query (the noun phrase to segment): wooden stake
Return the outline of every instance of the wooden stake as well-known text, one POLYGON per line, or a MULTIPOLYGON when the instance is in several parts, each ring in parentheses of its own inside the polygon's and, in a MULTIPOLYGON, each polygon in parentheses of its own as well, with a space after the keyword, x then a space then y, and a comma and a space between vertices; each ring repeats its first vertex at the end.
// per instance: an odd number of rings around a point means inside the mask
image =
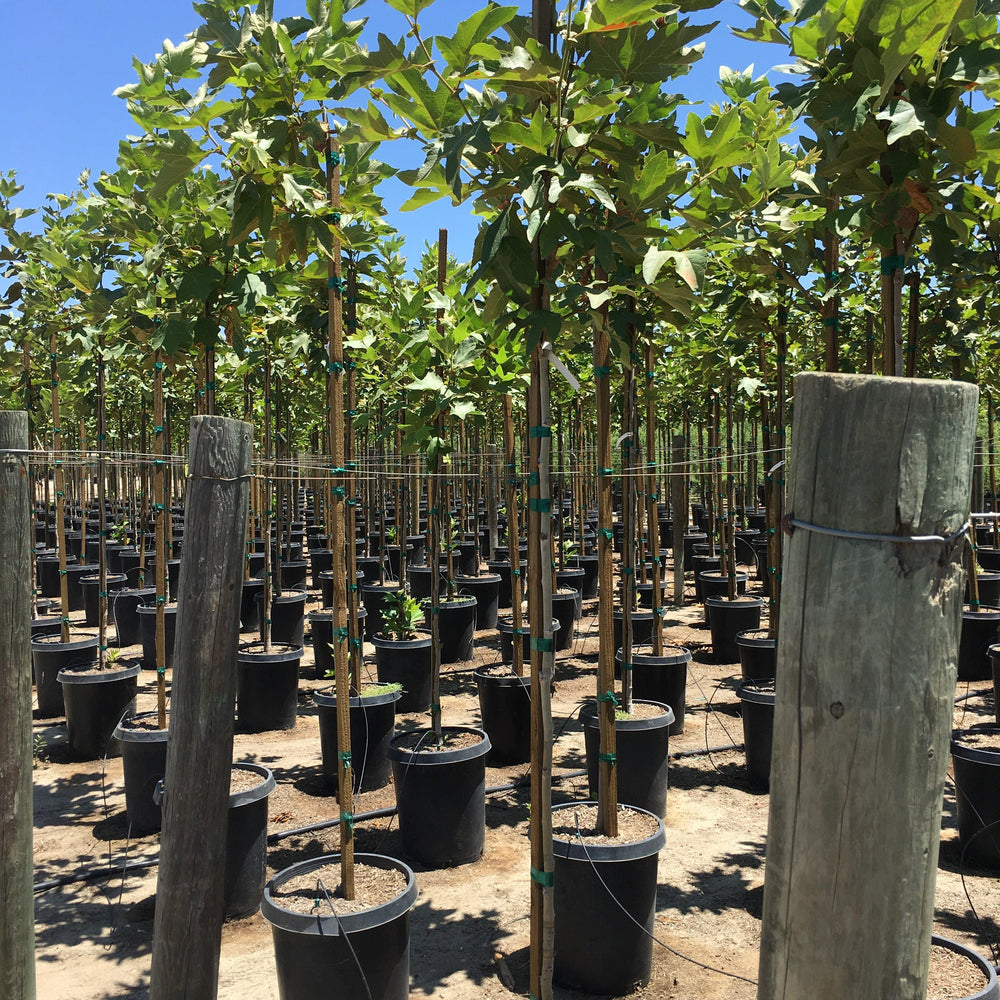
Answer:
POLYGON ((50 357, 51 403, 54 463, 54 481, 56 500, 56 543, 58 552, 60 589, 61 642, 70 642, 69 604, 68 593, 65 510, 66 480, 62 455, 62 435, 60 423, 59 390, 59 381, 57 365, 57 338, 54 332, 50 336, 50 357))
POLYGON ((841 1000, 923 1000, 926 988, 943 791, 947 768, 963 593, 962 555, 977 411, 977 389, 967 384, 808 373, 798 376, 789 510, 796 521, 786 552, 784 603, 779 637, 767 861, 758 997, 762 1000, 841 1000), (949 543, 864 540, 822 533, 807 526, 880 535, 953 537, 949 543))
POLYGON ((30 477, 28 473, 29 423, 26 411, 0 411, 0 776, 0 899, 0 956, 0 1000, 33 1000, 35 994, 32 791, 32 671, 30 645, 30 618, 31 542, 32 534, 30 477))
POLYGON ((685 436, 675 435, 672 444, 671 504, 673 515, 672 555, 673 559, 673 599, 676 606, 681 609, 685 603, 684 590, 685 582, 684 578, 683 541, 688 518, 688 511, 685 487, 687 472, 684 464, 685 456, 685 436))
MULTIPOLYGON (((152 507, 155 527, 155 561, 154 572, 156 592, 155 637, 155 656, 157 676, 157 703, 158 725, 161 730, 167 727, 166 702, 166 677, 165 605, 167 600, 167 554, 165 528, 165 509, 166 505, 164 467, 166 454, 164 429, 163 364, 161 351, 157 350, 154 355, 154 425, 155 448, 152 507)), ((141 526, 145 533, 145 523, 141 526)))
POLYGON ((217 995, 232 749, 244 531, 250 487, 252 428, 229 418, 202 416, 192 418, 185 531, 185 557, 182 563, 178 607, 170 740, 168 746, 151 977, 151 1000, 197 997, 211 1000, 217 995))

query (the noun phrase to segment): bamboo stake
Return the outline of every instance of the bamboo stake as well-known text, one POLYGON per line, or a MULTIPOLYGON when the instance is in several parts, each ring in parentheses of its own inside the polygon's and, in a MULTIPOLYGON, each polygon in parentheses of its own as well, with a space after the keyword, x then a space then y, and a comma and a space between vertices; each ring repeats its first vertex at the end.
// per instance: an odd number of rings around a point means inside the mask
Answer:
POLYGON ((661 551, 659 534, 658 495, 656 472, 659 466, 656 460, 656 398, 654 376, 654 354, 652 344, 647 344, 645 352, 646 376, 646 416, 645 423, 646 445, 646 498, 649 545, 652 567, 652 605, 653 611, 652 652, 654 656, 662 656, 663 648, 662 620, 663 616, 661 551))
MULTIPOLYGON (((330 372, 328 392, 332 492, 331 537, 333 580, 333 621, 338 753, 338 795, 340 810, 341 889, 346 900, 354 899, 353 783, 351 769, 350 710, 350 682, 348 656, 347 586, 345 557, 346 489, 343 374, 345 369, 344 362, 342 307, 343 282, 340 237, 335 226, 332 231, 332 249, 328 267, 328 365, 330 372)), ((333 211, 339 213, 341 205, 340 170, 341 156, 336 138, 328 133, 326 143, 326 176, 328 201, 333 211)))
POLYGON ((505 394, 503 398, 504 440, 505 460, 507 472, 506 485, 507 533, 512 607, 512 633, 513 671, 516 676, 524 676, 522 633, 523 626, 522 605, 522 584, 519 547, 520 531, 519 505, 517 492, 519 484, 517 468, 512 402, 510 394, 505 394))
POLYGON ((164 507, 165 480, 164 473, 165 455, 163 373, 162 353, 158 348, 154 355, 154 436, 155 440, 152 511, 154 515, 155 537, 155 561, 154 572, 156 592, 155 655, 157 679, 157 711, 158 727, 164 730, 167 726, 166 703, 166 676, 165 607, 167 596, 167 564, 164 507))
POLYGON ((60 421, 59 381, 57 365, 57 338, 54 331, 50 336, 49 352, 50 356, 51 400, 54 464, 54 481, 56 501, 56 543, 58 552, 60 588, 61 630, 61 642, 70 642, 70 629, 66 547, 65 502, 66 483, 63 461, 60 456, 63 448, 60 421))

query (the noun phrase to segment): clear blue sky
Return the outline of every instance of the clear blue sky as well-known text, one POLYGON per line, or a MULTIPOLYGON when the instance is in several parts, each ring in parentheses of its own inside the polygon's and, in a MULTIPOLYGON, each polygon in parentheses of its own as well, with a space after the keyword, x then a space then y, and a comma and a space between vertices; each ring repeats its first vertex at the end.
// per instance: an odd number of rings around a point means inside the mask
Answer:
MULTIPOLYGON (((25 189, 17 204, 32 206, 40 204, 48 192, 71 192, 82 170, 113 169, 119 140, 136 131, 123 101, 113 96, 114 88, 134 81, 133 55, 148 63, 168 37, 176 44, 200 22, 187 0, 5 0, 0 47, 0 173, 14 169, 25 189)), ((755 46, 732 36, 728 25, 746 26, 747 20, 735 0, 727 0, 716 10, 691 16, 694 21, 723 21, 708 39, 705 57, 677 88, 693 99, 712 103, 721 96, 715 85, 720 64, 743 70, 753 62, 757 76, 789 58, 778 46, 755 46)), ((478 221, 464 208, 454 209, 443 201, 416 212, 398 213, 397 208, 404 199, 399 189, 385 195, 391 223, 407 237, 407 254, 414 262, 424 242, 435 242, 441 225, 449 229, 450 248, 461 260, 469 257, 478 221)), ((443 33, 482 5, 476 0, 440 0, 421 16, 428 34, 443 33)), ((396 39, 406 30, 402 17, 379 0, 369 0, 356 13, 370 19, 366 37, 381 31, 396 39)), ((304 12, 305 0, 275 0, 275 17, 304 12)), ((419 163, 421 153, 414 148, 413 157, 419 163)))

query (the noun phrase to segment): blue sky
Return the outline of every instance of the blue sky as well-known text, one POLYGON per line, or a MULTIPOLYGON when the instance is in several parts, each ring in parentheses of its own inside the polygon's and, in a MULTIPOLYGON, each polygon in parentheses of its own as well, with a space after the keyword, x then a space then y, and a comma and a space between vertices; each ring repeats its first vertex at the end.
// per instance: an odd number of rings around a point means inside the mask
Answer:
MULTIPOLYGON (((83 170, 113 169, 119 140, 136 131, 123 101, 113 96, 114 88, 134 81, 133 56, 150 62, 166 37, 177 43, 200 22, 189 0, 6 0, 0 50, 0 173, 14 169, 25 189, 17 204, 34 207, 50 192, 70 193, 83 170)), ((777 46, 756 46, 731 36, 729 25, 744 26, 749 22, 734 0, 727 0, 715 10, 691 16, 693 21, 723 21, 708 38, 705 58, 676 87, 690 97, 710 104, 720 98, 715 82, 720 64, 743 70, 753 62, 756 74, 767 73, 772 65, 789 60, 777 46)), ((469 258, 478 222, 467 210, 440 202, 416 212, 398 213, 398 205, 405 199, 400 190, 386 194, 389 222, 407 237, 407 254, 415 263, 424 242, 435 242, 439 226, 449 228, 449 247, 459 258, 469 258)), ((451 32, 452 26, 481 6, 478 0, 439 0, 421 16, 428 34, 451 32)), ((406 31, 402 17, 379 0, 369 0, 356 13, 368 17, 370 38, 379 30, 396 39, 406 31)), ((304 12, 305 0, 275 0, 275 17, 304 12)), ((394 162, 398 166, 412 166, 421 159, 419 149, 412 149, 413 163, 394 162)))

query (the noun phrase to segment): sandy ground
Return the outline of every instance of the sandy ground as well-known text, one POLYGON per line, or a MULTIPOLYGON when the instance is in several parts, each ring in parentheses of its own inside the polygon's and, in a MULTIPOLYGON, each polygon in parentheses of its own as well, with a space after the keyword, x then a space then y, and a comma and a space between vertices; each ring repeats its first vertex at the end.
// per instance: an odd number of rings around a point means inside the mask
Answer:
MULTIPOLYGON (((754 997, 762 908, 768 797, 748 781, 741 747, 743 736, 735 689, 740 666, 711 663, 708 633, 698 606, 667 613, 667 640, 688 646, 695 656, 688 670, 686 732, 671 739, 671 751, 702 751, 671 761, 666 843, 659 860, 654 967, 651 983, 633 995, 661 1000, 750 1000, 754 997)), ((105 877, 36 892, 38 998, 44 1000, 147 997, 157 868, 122 875, 123 864, 157 856, 158 834, 128 838, 121 761, 70 762, 64 723, 36 720, 41 756, 35 771, 35 884, 76 871, 106 869, 105 877)), ((411 916, 411 995, 460 1000, 528 995, 528 787, 488 797, 486 850, 479 862, 449 870, 416 870, 420 894, 411 916)), ((272 769, 278 785, 269 802, 271 835, 336 818, 338 805, 322 779, 317 711, 309 692, 330 682, 301 680, 297 728, 288 732, 235 735, 234 759, 260 762, 272 769)), ((947 788, 937 891, 936 931, 990 953, 990 943, 1000 943, 1000 889, 993 874, 960 871, 952 784, 947 788)), ((583 767, 583 739, 576 713, 596 691, 596 602, 586 602, 571 650, 557 654, 555 775, 583 767)), ((225 1000, 276 1000, 278 993, 269 925, 258 915, 224 925, 218 995, 225 1000)), ((448 667, 442 685, 445 723, 477 725, 480 713, 471 668, 500 661, 496 634, 478 632, 475 661, 448 667)), ((269 848, 268 877, 292 863, 337 849, 339 831, 335 828, 280 839, 269 848)), ((399 836, 393 817, 359 824, 355 849, 399 855, 399 836)), ((986 684, 962 689, 978 693, 955 711, 967 723, 992 712, 992 690, 986 684)), ((394 805, 392 785, 356 798, 356 813, 394 805)), ((568 778, 555 784, 555 801, 587 798, 586 778, 568 778)), ((504 784, 527 774, 526 766, 487 770, 487 787, 504 784)), ((140 679, 140 709, 153 707, 154 672, 145 670, 140 679)), ((424 726, 422 716, 400 716, 398 729, 424 726)), ((559 999, 579 996, 557 988, 559 999)))

